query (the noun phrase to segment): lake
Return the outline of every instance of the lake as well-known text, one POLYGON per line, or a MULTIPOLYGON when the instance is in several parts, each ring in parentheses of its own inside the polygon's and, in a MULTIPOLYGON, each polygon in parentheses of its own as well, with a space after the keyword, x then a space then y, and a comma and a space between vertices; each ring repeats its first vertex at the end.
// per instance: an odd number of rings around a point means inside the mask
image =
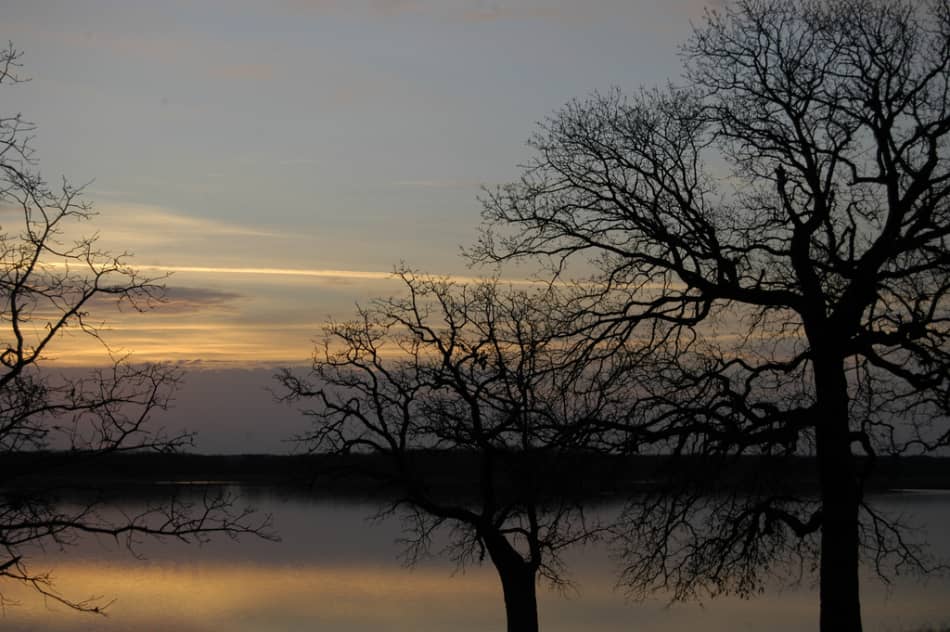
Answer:
MULTIPOLYGON (((6 598, 19 600, 20 604, 3 608, 0 629, 63 631, 173 630, 182 632, 327 630, 344 632, 393 631, 476 631, 505 629, 501 588, 491 564, 457 570, 452 563, 436 556, 408 569, 399 562, 400 520, 392 517, 379 521, 366 520, 375 508, 365 504, 294 497, 259 489, 238 490, 249 504, 272 515, 281 543, 243 537, 238 543, 222 537, 202 547, 173 542, 147 542, 139 548, 140 560, 110 539, 88 538, 75 547, 36 553, 32 563, 52 568, 58 589, 73 599, 100 596, 112 601, 107 617, 75 613, 8 582, 0 584, 6 598)), ((617 564, 602 543, 577 548, 567 554, 569 576, 575 587, 564 594, 543 586, 539 592, 540 625, 545 632, 700 629, 708 631, 817 629, 818 603, 814 585, 772 590, 754 599, 721 598, 707 602, 669 605, 662 595, 644 602, 633 602, 615 587, 617 564)), ((862 599, 866 631, 899 632, 950 625, 950 577, 933 577, 926 581, 901 576, 886 588, 866 569, 862 599)), ((950 491, 885 494, 876 498, 879 507, 900 513, 921 526, 934 554, 950 561, 950 491)))

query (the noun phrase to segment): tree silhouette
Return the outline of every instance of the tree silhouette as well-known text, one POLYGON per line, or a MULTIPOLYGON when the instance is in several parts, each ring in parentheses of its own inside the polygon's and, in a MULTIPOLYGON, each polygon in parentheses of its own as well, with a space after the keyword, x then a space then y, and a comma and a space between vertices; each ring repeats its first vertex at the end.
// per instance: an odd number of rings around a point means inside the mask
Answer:
POLYGON ((393 506, 408 510, 412 518, 410 560, 429 545, 431 531, 440 525, 452 528, 451 554, 462 564, 488 555, 502 582, 509 631, 538 630, 535 586, 540 576, 558 585, 564 582, 558 551, 568 545, 591 538, 597 533, 596 521, 587 519, 580 503, 556 485, 570 477, 554 469, 560 457, 582 449, 592 441, 590 420, 624 404, 619 381, 608 377, 609 366, 580 375, 559 371, 561 350, 545 311, 544 297, 502 290, 492 281, 466 285, 400 271, 407 295, 377 302, 359 311, 357 320, 330 324, 307 379, 285 369, 278 377, 290 398, 313 406, 304 412, 313 418, 313 432, 300 438, 312 451, 345 454, 374 454, 386 459, 387 467, 374 469, 396 496, 393 506), (448 466, 431 467, 432 455, 452 455, 448 466))
MULTIPOLYGON (((34 170, 35 158, 29 143, 34 126, 18 115, 0 117, 0 210, 3 220, 0 251, 0 455, 57 448, 56 455, 45 455, 42 472, 0 467, 0 576, 30 585, 44 595, 78 610, 101 612, 99 600, 73 600, 55 591, 49 573, 31 568, 28 552, 42 546, 71 544, 82 533, 108 534, 133 546, 139 536, 171 537, 186 540, 201 540, 216 532, 263 534, 267 519, 252 525, 249 511, 235 511, 228 496, 209 496, 199 503, 172 502, 153 505, 134 515, 109 516, 98 498, 81 504, 59 502, 62 495, 77 487, 69 474, 102 454, 133 450, 174 451, 193 443, 191 434, 169 434, 149 423, 150 413, 165 408, 181 377, 176 368, 161 364, 134 364, 125 357, 111 358, 111 366, 82 375, 41 368, 51 349, 67 330, 100 339, 100 321, 93 318, 93 310, 123 304, 142 311, 161 298, 163 290, 160 280, 142 277, 126 263, 127 255, 115 256, 99 248, 95 237, 66 238, 73 226, 95 215, 79 189, 65 181, 54 189, 34 170)), ((12 45, 0 52, 0 84, 18 83, 19 53, 12 45)))
POLYGON ((484 201, 485 231, 472 256, 481 261, 501 262, 524 257, 541 257, 563 279, 569 264, 590 266, 563 313, 587 343, 578 346, 585 358, 598 357, 620 344, 654 352, 655 364, 643 378, 644 403, 634 406, 626 428, 641 441, 665 442, 675 452, 709 455, 814 454, 821 494, 814 504, 785 494, 757 494, 696 513, 719 522, 704 539, 675 508, 687 495, 654 504, 654 535, 682 543, 638 560, 650 568, 632 569, 627 579, 673 583, 684 591, 704 581, 715 590, 748 588, 750 566, 762 568, 776 552, 765 545, 780 537, 820 535, 821 629, 860 630, 859 544, 866 533, 878 556, 896 549, 904 562, 914 557, 891 524, 872 510, 864 496, 865 464, 879 453, 923 452, 948 443, 950 368, 948 292, 950 281, 950 4, 895 0, 741 0, 707 16, 684 46, 685 85, 626 97, 616 91, 569 104, 543 124, 531 144, 537 152, 519 181, 489 193, 484 201))

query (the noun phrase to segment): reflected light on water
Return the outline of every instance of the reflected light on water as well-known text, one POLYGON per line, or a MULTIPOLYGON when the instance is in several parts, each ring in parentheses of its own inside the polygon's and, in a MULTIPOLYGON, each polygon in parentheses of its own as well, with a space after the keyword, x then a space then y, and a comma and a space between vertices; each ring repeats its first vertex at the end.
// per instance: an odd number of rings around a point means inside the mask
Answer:
POLYGON ((218 562, 202 564, 144 562, 93 566, 68 564, 56 565, 57 586, 65 595, 86 597, 93 586, 97 595, 117 595, 116 601, 108 607, 108 617, 74 614, 58 604, 32 608, 35 597, 24 588, 5 587, 6 597, 19 599, 25 605, 6 609, 0 628, 67 630, 149 630, 161 628, 192 631, 229 629, 233 630, 300 629, 308 623, 319 629, 338 630, 388 629, 417 630, 441 621, 449 628, 459 620, 459 608, 471 606, 481 625, 500 625, 504 622, 497 607, 502 597, 495 578, 484 569, 449 578, 443 569, 363 568, 319 568, 311 566, 238 565, 218 562))
MULTIPOLYGON (((87 596, 93 587, 97 595, 118 595, 105 617, 73 613, 58 604, 39 605, 24 587, 6 586, 6 597, 19 598, 24 605, 7 608, 0 621, 0 629, 69 632, 136 630, 179 630, 185 632, 299 630, 365 631, 376 630, 422 631, 461 630, 504 630, 502 598, 495 575, 485 566, 452 576, 442 567, 409 570, 402 568, 326 568, 290 565, 216 563, 136 563, 95 565, 62 564, 56 566, 57 585, 66 595, 87 596)), ((694 628, 701 623, 703 630, 790 630, 816 629, 817 607, 814 592, 794 590, 750 600, 722 598, 703 605, 691 604, 666 605, 658 601, 636 604, 624 600, 606 579, 584 576, 576 593, 565 595, 542 591, 539 606, 543 630, 562 631, 585 629, 602 631, 647 630, 667 632, 694 628)), ((904 631, 947 620, 940 595, 945 586, 929 586, 891 601, 880 591, 865 602, 867 629, 904 631)))
MULTIPOLYGON (((261 509, 272 513, 284 541, 278 544, 252 539, 219 539, 203 547, 190 547, 177 542, 146 543, 141 550, 147 559, 137 560, 111 540, 91 540, 65 551, 49 551, 47 559, 33 558, 35 566, 53 569, 57 589, 74 600, 103 595, 103 603, 115 598, 105 617, 75 613, 56 603, 45 603, 26 588, 6 581, 0 586, 5 598, 19 600, 22 605, 7 607, 0 618, 0 630, 70 632, 144 630, 203 632, 223 630, 242 632, 319 630, 353 632, 385 630, 421 632, 505 630, 504 607, 499 582, 491 565, 468 567, 461 573, 448 561, 435 555, 411 570, 399 565, 399 519, 366 522, 371 507, 281 499, 266 495, 253 499, 261 509)), ((544 632, 616 632, 632 630, 662 632, 695 629, 712 632, 767 630, 784 632, 817 629, 818 601, 814 586, 769 591, 753 599, 721 598, 705 602, 669 605, 662 595, 642 603, 631 602, 615 587, 617 565, 603 545, 569 551, 565 560, 574 589, 564 594, 543 588, 539 592, 539 614, 544 632)), ((861 592, 866 631, 907 632, 950 625, 950 577, 934 578, 925 583, 901 576, 889 590, 866 571, 861 592)), ((942 528, 950 514, 950 495, 935 496, 894 495, 882 503, 893 511, 908 511, 920 517, 939 558, 950 559, 950 536, 942 528)))

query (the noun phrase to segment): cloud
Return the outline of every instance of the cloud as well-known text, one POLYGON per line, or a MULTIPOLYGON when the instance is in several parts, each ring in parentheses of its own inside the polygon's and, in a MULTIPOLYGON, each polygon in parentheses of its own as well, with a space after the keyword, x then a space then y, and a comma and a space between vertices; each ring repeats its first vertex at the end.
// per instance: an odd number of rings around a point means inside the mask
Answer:
MULTIPOLYGON (((167 315, 193 314, 201 312, 214 311, 236 312, 238 302, 246 297, 240 293, 200 287, 166 286, 161 298, 140 307, 153 308, 156 313, 167 315)), ((96 294, 86 304, 87 310, 95 317, 107 316, 109 310, 120 309, 125 311, 124 302, 113 294, 96 294)), ((43 313, 38 316, 48 319, 56 316, 56 312, 43 313)))
POLYGON ((201 312, 213 309, 218 310, 236 311, 235 303, 245 298, 242 294, 210 288, 194 287, 171 286, 166 288, 164 299, 157 307, 158 312, 164 314, 184 314, 201 312))
MULTIPOLYGON (((292 237, 290 234, 236 223, 187 215, 156 206, 134 203, 107 202, 95 205, 94 229, 110 238, 117 235, 132 237, 133 241, 163 241, 170 237, 178 240, 185 236, 204 235, 222 235, 232 237, 281 238, 292 237)), ((20 208, 4 204, 0 206, 0 216, 23 215, 20 208)), ((89 224, 78 222, 72 226, 81 233, 88 233, 89 224)), ((95 192, 101 196, 121 195, 121 192, 95 192)))
POLYGON ((238 267, 204 266, 150 265, 138 265, 137 268, 141 270, 151 270, 160 272, 183 273, 214 274, 242 276, 250 275, 285 276, 375 280, 388 280, 394 277, 391 272, 329 269, 308 269, 265 267, 238 267))
POLYGON ((185 231, 233 236, 264 237, 286 237, 286 234, 238 224, 176 213, 159 207, 143 205, 111 205, 103 207, 97 207, 103 220, 113 223, 130 226, 135 230, 169 232, 173 233, 178 237, 185 231))
MULTIPOLYGON (((103 242, 110 247, 137 249, 146 246, 167 245, 224 238, 277 239, 290 239, 293 235, 263 228, 213 219, 196 217, 171 211, 162 207, 139 204, 109 203, 95 205, 99 216, 95 218, 94 227, 102 236, 103 242)), ((88 226, 80 224, 73 229, 80 234, 88 231, 88 226)))
MULTIPOLYGON (((399 281, 398 277, 391 271, 386 272, 382 271, 341 269, 305 268, 260 267, 193 266, 161 265, 138 265, 134 266, 139 270, 161 272, 240 276, 269 276, 302 277, 343 280, 386 281, 399 281)), ((437 278, 443 278, 454 283, 478 283, 488 279, 481 277, 454 275, 432 275, 437 278)), ((532 279, 505 278, 498 281, 502 284, 521 285, 544 285, 548 282, 532 279)))
POLYGON ((166 320, 153 311, 146 314, 122 314, 114 317, 100 329, 101 340, 72 329, 61 335, 47 351, 44 364, 62 367, 76 366, 81 367, 108 366, 114 357, 129 356, 134 362, 186 362, 195 367, 216 366, 264 367, 307 363, 313 352, 312 338, 320 331, 321 323, 262 322, 258 323, 233 322, 230 315, 225 319, 212 314, 176 314, 166 320))

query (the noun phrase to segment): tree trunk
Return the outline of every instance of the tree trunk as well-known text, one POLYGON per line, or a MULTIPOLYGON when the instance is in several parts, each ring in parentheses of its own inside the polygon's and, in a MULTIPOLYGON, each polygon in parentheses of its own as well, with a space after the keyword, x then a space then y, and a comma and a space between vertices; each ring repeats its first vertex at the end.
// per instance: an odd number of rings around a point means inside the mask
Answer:
POLYGON ((847 384, 842 363, 822 362, 816 360, 815 369, 817 408, 821 415, 816 434, 816 445, 820 479, 822 517, 820 573, 820 628, 822 632, 860 632, 862 628, 861 619, 858 568, 859 564, 858 551, 859 535, 858 528, 860 492, 855 472, 855 462, 851 450, 847 384))
POLYGON ((533 565, 526 561, 511 545, 504 536, 497 534, 482 537, 486 547, 501 580, 505 603, 508 632, 539 632, 536 597, 536 571, 533 565))

